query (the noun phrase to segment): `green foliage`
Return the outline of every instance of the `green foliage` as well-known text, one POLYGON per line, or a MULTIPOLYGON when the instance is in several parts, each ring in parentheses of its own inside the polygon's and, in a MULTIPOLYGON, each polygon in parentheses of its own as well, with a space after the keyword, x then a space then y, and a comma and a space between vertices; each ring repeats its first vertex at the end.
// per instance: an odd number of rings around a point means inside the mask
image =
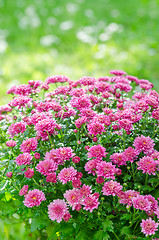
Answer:
POLYGON ((141 1, 135 0, 122 1, 124 0, 114 1, 97 0, 98 2, 90 0, 81 1, 77 0, 70 2, 70 0, 56 0, 52 1, 48 0, 35 1, 27 0, 13 0, 15 1, 0 0, 1 14, 0 31, 1 37, 0 81, 1 93, 0 101, 5 104, 9 96, 4 96, 9 84, 25 83, 30 79, 44 79, 49 75, 60 73, 68 76, 73 79, 77 79, 84 75, 92 75, 98 78, 99 72, 103 75, 109 70, 113 68, 117 68, 122 69, 141 78, 152 80, 156 89, 159 89, 158 80, 158 61, 159 63, 158 48, 159 37, 158 28, 158 20, 159 4, 158 0, 141 1))

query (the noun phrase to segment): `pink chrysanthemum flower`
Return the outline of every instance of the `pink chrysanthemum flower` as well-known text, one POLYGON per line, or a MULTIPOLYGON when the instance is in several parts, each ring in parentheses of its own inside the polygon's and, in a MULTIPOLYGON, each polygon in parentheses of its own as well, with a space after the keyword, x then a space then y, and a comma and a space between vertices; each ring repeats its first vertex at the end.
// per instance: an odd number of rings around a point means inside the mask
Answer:
MULTIPOLYGON (((39 112, 42 112, 51 110, 51 109, 58 112, 58 111, 62 110, 62 108, 59 104, 50 102, 39 102, 41 103, 37 103, 35 107, 39 112)), ((34 103, 35 105, 35 102, 34 103)))
POLYGON ((11 178, 13 174, 13 172, 7 172, 6 175, 8 178, 11 178))
POLYGON ((137 77, 129 75, 126 75, 126 78, 132 82, 136 82, 134 83, 139 84, 139 79, 137 77))
POLYGON ((53 149, 51 150, 49 151, 51 152, 46 152, 44 159, 47 160, 55 162, 58 166, 60 164, 63 165, 64 161, 64 159, 60 155, 58 151, 60 149, 53 149))
POLYGON ((142 117, 142 115, 137 114, 139 115, 132 114, 134 115, 131 115, 130 119, 132 123, 135 123, 140 121, 142 117))
POLYGON ((96 182, 99 184, 102 184, 104 182, 104 178, 100 176, 96 178, 96 182))
POLYGON ((25 177, 28 178, 32 178, 34 175, 34 170, 29 168, 28 170, 24 172, 25 177))
POLYGON ((79 188, 80 192, 81 197, 86 197, 92 193, 91 186, 83 184, 83 185, 80 189, 79 188))
POLYGON ((110 158, 113 163, 119 165, 117 166, 126 165, 126 162, 127 160, 124 154, 124 152, 120 153, 115 153, 110 156, 110 158))
POLYGON ((145 156, 143 157, 137 162, 138 168, 136 168, 143 171, 143 173, 148 173, 149 175, 154 174, 152 175, 156 175, 157 166, 157 162, 152 159, 154 158, 147 156, 147 157, 145 156))
POLYGON ((36 159, 40 159, 41 155, 37 152, 34 153, 34 158, 36 159))
POLYGON ((12 138, 16 135, 20 134, 18 133, 23 133, 26 129, 26 124, 22 122, 16 122, 18 123, 14 123, 10 125, 7 131, 7 135, 8 133, 11 137, 12 138))
POLYGON ((126 157, 126 161, 130 161, 132 164, 137 157, 137 155, 135 149, 131 147, 127 147, 129 148, 125 149, 124 154, 125 159, 126 157))
POLYGON ((61 222, 65 215, 69 213, 68 210, 68 209, 67 205, 65 201, 60 199, 57 199, 55 200, 48 205, 48 210, 49 218, 54 221, 55 220, 59 223, 61 222))
POLYGON ((126 119, 121 119, 123 120, 118 120, 119 128, 121 129, 125 129, 126 132, 132 130, 133 128, 133 126, 130 120, 126 119))
POLYGON ((112 94, 107 91, 106 91, 102 93, 102 97, 106 99, 109 99, 107 98, 112 97, 112 94))
POLYGON ((92 94, 90 95, 89 96, 89 97, 91 101, 93 104, 94 105, 99 103, 99 101, 98 97, 92 94))
POLYGON ((90 195, 86 197, 83 199, 82 205, 84 205, 83 210, 84 208, 87 212, 89 210, 91 212, 94 210, 92 209, 97 209, 99 204, 100 204, 100 203, 96 197, 92 195, 90 195))
POLYGON ((119 203, 126 204, 127 204, 127 207, 132 206, 132 201, 133 197, 137 197, 140 193, 134 190, 128 190, 124 192, 124 194, 117 196, 120 198, 119 203))
POLYGON ((28 185, 24 185, 20 191, 19 194, 21 196, 26 195, 28 191, 29 186, 28 185))
POLYGON ((97 160, 95 159, 88 161, 85 165, 84 167, 86 172, 87 170, 88 174, 92 173, 94 176, 96 172, 97 160))
POLYGON ((16 88, 16 86, 12 86, 9 90, 7 90, 6 94, 14 94, 14 92, 16 88))
POLYGON ((30 120, 31 124, 35 125, 40 121, 44 120, 45 119, 51 118, 52 116, 53 115, 48 112, 49 113, 40 112, 42 113, 35 113, 31 116, 30 120))
POLYGON ((96 117, 96 114, 92 109, 88 108, 89 109, 85 108, 80 110, 81 114, 78 115, 80 116, 88 118, 86 119, 89 120, 90 120, 94 118, 95 115, 96 117))
POLYGON ((111 109, 107 107, 106 107, 102 109, 104 113, 108 115, 108 114, 112 114, 113 113, 112 109, 111 109))
POLYGON ((88 158, 92 158, 92 157, 100 159, 102 159, 102 157, 106 157, 106 154, 109 154, 105 151, 106 149, 104 147, 99 144, 100 145, 95 145, 88 149, 88 158))
POLYGON ((121 91, 130 92, 132 88, 130 85, 131 84, 129 84, 125 81, 126 80, 122 78, 122 81, 117 81, 119 82, 115 81, 117 82, 114 86, 115 91, 117 89, 119 89, 121 91))
POLYGON ((7 104, 5 105, 0 106, 0 114, 4 114, 8 112, 11 112, 12 110, 12 108, 8 105, 7 104))
POLYGON ((67 76, 61 75, 52 75, 54 76, 47 77, 47 79, 45 81, 46 84, 48 84, 60 82, 69 82, 70 80, 67 76))
POLYGON ((26 152, 30 153, 30 151, 35 151, 37 147, 38 141, 34 138, 30 138, 28 139, 23 141, 20 147, 21 152, 26 152))
POLYGON ((77 81, 79 85, 81 85, 85 86, 94 84, 96 80, 95 79, 95 78, 87 76, 84 76, 77 81))
POLYGON ((65 161, 68 160, 68 161, 76 154, 74 153, 73 152, 73 151, 71 147, 61 147, 56 149, 57 157, 59 159, 61 159, 61 161, 65 161))
POLYGON ((31 89, 29 85, 25 84, 21 84, 23 85, 15 86, 11 87, 6 93, 7 94, 13 94, 27 96, 30 92, 31 94, 31 89))
POLYGON ((26 96, 20 96, 13 98, 9 103, 10 106, 14 107, 18 106, 18 110, 19 109, 22 107, 29 106, 30 102, 31 104, 32 99, 26 96))
POLYGON ((139 80, 139 86, 144 89, 148 91, 149 90, 153 87, 153 84, 147 80, 143 79, 139 80))
POLYGON ((47 140, 49 139, 48 135, 54 135, 52 134, 56 135, 57 134, 57 130, 61 129, 60 125, 59 125, 52 119, 48 118, 40 121, 36 124, 35 129, 37 132, 37 136, 42 138, 42 141, 47 140))
POLYGON ((6 145, 9 147, 14 147, 16 145, 16 141, 12 140, 10 140, 6 142, 6 145))
POLYGON ((153 148, 155 144, 154 145, 154 141, 149 137, 150 136, 146 137, 142 135, 140 136, 142 137, 139 136, 135 138, 133 145, 134 146, 137 153, 138 154, 143 151, 144 154, 151 154, 154 150, 154 148, 153 148))
POLYGON ((57 182, 56 174, 54 171, 53 173, 49 173, 46 178, 46 182, 50 182, 55 183, 57 182))
POLYGON ((148 104, 150 106, 153 108, 158 108, 159 104, 159 100, 158 102, 155 97, 151 96, 147 96, 146 95, 145 100, 148 104))
POLYGON ((138 195, 138 196, 133 198, 132 201, 134 208, 146 211, 149 211, 151 208, 151 204, 147 198, 147 197, 142 195, 138 195))
POLYGON ((19 95, 27 96, 30 92, 31 94, 31 89, 29 85, 25 84, 21 84, 21 85, 16 86, 14 92, 14 94, 19 95))
POLYGON ((73 211, 78 203, 79 204, 80 204, 81 196, 79 189, 74 188, 70 190, 66 190, 65 194, 64 192, 64 197, 65 197, 68 203, 72 208, 73 211))
POLYGON ((110 195, 116 196, 114 195, 116 195, 121 191, 122 187, 117 181, 110 180, 110 181, 104 183, 103 187, 102 188, 103 195, 109 196, 110 195))
POLYGON ((72 186, 75 188, 79 188, 81 186, 82 182, 78 179, 74 179, 72 182, 72 186))
POLYGON ((78 171, 73 168, 75 167, 70 166, 72 167, 67 168, 63 168, 60 172, 57 177, 60 182, 62 182, 62 184, 66 184, 68 181, 72 181, 76 179, 76 177, 75 177, 77 172, 78 171))
POLYGON ((96 118, 95 116, 94 121, 96 121, 107 126, 111 125, 111 123, 109 117, 107 115, 99 114, 100 115, 96 115, 96 118))
POLYGON ((159 205, 154 212, 158 219, 159 219, 159 205))
POLYGON ((48 152, 46 152, 44 159, 46 160, 53 161, 57 164, 60 165, 58 164, 62 164, 65 162, 63 160, 58 157, 57 153, 57 149, 53 149, 48 152))
POLYGON ((155 160, 159 160, 159 152, 155 150, 151 155, 148 156, 151 157, 155 160))
POLYGON ((77 156, 75 156, 72 158, 72 162, 75 163, 79 163, 81 159, 77 156))
POLYGON ((56 168, 58 168, 56 163, 52 161, 48 160, 43 160, 45 161, 40 161, 37 165, 36 167, 37 171, 41 173, 41 174, 45 176, 49 174, 50 173, 52 173, 58 169, 56 168))
POLYGON ((147 196, 147 198, 151 204, 151 210, 156 210, 158 206, 158 203, 156 199, 155 201, 155 199, 152 195, 148 194, 150 195, 145 195, 146 198, 147 196))
POLYGON ((88 133, 88 134, 96 136, 98 134, 102 134, 102 132, 105 132, 104 126, 105 125, 98 122, 93 121, 92 123, 88 124, 88 126, 87 127, 89 132, 88 133))
POLYGON ((147 95, 144 93, 140 92, 136 92, 132 97, 132 99, 140 100, 141 99, 145 99, 143 98, 147 95))
POLYGON ((83 126, 81 125, 85 125, 83 124, 87 122, 87 118, 84 116, 82 117, 81 117, 76 120, 75 119, 75 124, 78 129, 79 129, 83 126))
POLYGON ((28 83, 31 88, 35 89, 39 87, 39 86, 43 84, 43 82, 39 80, 29 80, 28 83))
POLYGON ((113 114, 113 113, 108 114, 109 118, 111 122, 115 122, 116 121, 121 117, 119 112, 117 112, 113 114))
POLYGON ((149 108, 149 106, 145 100, 139 100, 139 101, 135 103, 132 107, 137 113, 146 112, 149 108))
POLYGON ((64 111, 62 110, 57 113, 55 113, 55 117, 62 119, 69 118, 72 116, 75 116, 76 115, 76 111, 72 108, 70 108, 66 111, 64 111))
POLYGON ((155 234, 155 232, 156 232, 159 225, 159 223, 157 223, 153 220, 150 218, 149 218, 145 220, 143 219, 142 218, 142 223, 140 225, 142 229, 141 231, 146 235, 146 236, 155 234))
POLYGON ((40 88, 46 90, 50 89, 49 88, 49 84, 48 86, 46 83, 43 83, 40 88))
POLYGON ((29 207, 38 206, 42 203, 41 202, 46 200, 45 196, 43 192, 37 189, 33 189, 35 190, 29 190, 29 191, 25 196, 25 200, 23 202, 26 207, 29 207))
POLYGON ((71 217, 72 217, 68 211, 63 217, 63 220, 66 222, 68 222, 71 217))
POLYGON ((102 161, 98 163, 97 162, 96 170, 97 168, 96 172, 98 177, 101 177, 99 176, 106 178, 110 178, 114 180, 115 178, 114 174, 116 173, 116 169, 114 164, 113 166, 111 162, 102 161))
POLYGON ((100 77, 96 80, 99 82, 102 82, 100 81, 105 82, 109 82, 109 77, 107 76, 102 76, 104 77, 100 77))
POLYGON ((153 118, 159 121, 159 108, 158 108, 154 110, 153 109, 152 116, 153 118))
POLYGON ((86 96, 83 96, 76 98, 77 97, 73 97, 70 102, 70 104, 74 107, 75 107, 79 110, 85 108, 90 108, 91 107, 91 103, 88 97, 86 96))
POLYGON ((66 86, 60 86, 56 88, 53 93, 55 95, 59 95, 60 94, 65 95, 69 92, 69 88, 66 86))
POLYGON ((20 166, 21 165, 29 165, 30 164, 33 157, 28 153, 24 153, 22 154, 20 154, 17 158, 16 156, 15 162, 18 163, 16 164, 20 166))
POLYGON ((101 93, 100 92, 102 93, 106 91, 110 91, 111 87, 109 83, 107 82, 97 82, 95 86, 97 90, 97 93, 101 93))
POLYGON ((82 88, 78 88, 76 89, 72 89, 69 94, 70 96, 81 97, 83 94, 84 96, 84 90, 82 88))
POLYGON ((122 76, 126 74, 127 74, 127 73, 121 70, 111 70, 110 73, 111 74, 118 76, 122 76))

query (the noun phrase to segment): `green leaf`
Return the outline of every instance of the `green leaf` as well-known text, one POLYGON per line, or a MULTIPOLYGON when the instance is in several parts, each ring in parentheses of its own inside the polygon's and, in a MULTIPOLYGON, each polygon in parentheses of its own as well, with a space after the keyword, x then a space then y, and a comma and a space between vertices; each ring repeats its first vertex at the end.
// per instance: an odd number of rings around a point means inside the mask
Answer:
POLYGON ((35 230, 39 229, 39 230, 45 227, 46 225, 47 227, 48 219, 47 220, 46 216, 36 215, 33 219, 31 223, 31 232, 35 231, 35 230))
POLYGON ((125 213, 127 214, 122 214, 124 215, 120 218, 123 220, 128 220, 132 218, 132 214, 125 213))
POLYGON ((131 179, 131 175, 127 174, 125 174, 124 178, 123 176, 124 182, 126 182, 131 179))
POLYGON ((102 222, 103 230, 105 232, 110 231, 108 232, 112 232, 114 228, 113 226, 113 222, 111 220, 107 219, 106 218, 104 222, 102 222))
POLYGON ((59 231, 63 232, 62 233, 62 236, 72 236, 72 235, 74 232, 74 227, 71 225, 73 224, 65 223, 61 225, 59 231))
POLYGON ((35 219, 33 219, 31 223, 31 232, 32 232, 38 229, 38 225, 39 225, 38 221, 35 219))
POLYGON ((84 231, 82 230, 76 235, 75 240, 87 239, 87 233, 84 231))
POLYGON ((93 240, 106 240, 110 239, 110 237, 108 233, 104 232, 102 231, 104 230, 101 230, 97 231, 94 235, 93 240))
POLYGON ((129 227, 125 226, 121 229, 121 235, 127 235, 131 234, 131 231, 129 227))
POLYGON ((103 232, 104 231, 100 230, 96 232, 94 236, 93 240, 103 240, 103 232))

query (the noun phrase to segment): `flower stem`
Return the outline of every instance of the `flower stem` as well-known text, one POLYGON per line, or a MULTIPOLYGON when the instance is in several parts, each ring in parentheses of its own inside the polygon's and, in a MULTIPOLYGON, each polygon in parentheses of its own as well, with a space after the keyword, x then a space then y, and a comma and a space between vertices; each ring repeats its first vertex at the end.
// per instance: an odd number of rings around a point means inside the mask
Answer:
POLYGON ((148 172, 146 175, 145 181, 145 185, 147 185, 148 177, 148 172))
POLYGON ((116 234, 115 233, 115 232, 112 233, 115 235, 116 239, 120 240, 116 234))
POLYGON ((135 173, 134 172, 133 163, 131 162, 132 173, 134 182, 135 182, 135 173))

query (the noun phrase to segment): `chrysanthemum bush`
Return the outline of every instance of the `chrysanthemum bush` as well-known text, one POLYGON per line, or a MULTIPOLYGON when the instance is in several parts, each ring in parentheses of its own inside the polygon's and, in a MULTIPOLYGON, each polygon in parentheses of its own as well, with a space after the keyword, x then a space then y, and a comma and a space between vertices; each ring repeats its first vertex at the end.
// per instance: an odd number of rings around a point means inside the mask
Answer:
POLYGON ((13 99, 6 105, 0 107, 1 155, 1 189, 0 193, 2 218, 9 217, 16 213, 20 221, 24 221, 31 232, 38 231, 42 239, 84 239, 104 240, 111 239, 142 239, 159 239, 158 227, 159 223, 159 187, 159 94, 152 89, 153 85, 149 81, 129 75, 122 71, 115 70, 110 72, 111 76, 106 76, 95 79, 91 77, 83 77, 75 82, 64 76, 50 76, 43 82, 38 80, 10 88, 6 94, 13 94, 13 99), (9 210, 6 212, 6 204, 9 210))

